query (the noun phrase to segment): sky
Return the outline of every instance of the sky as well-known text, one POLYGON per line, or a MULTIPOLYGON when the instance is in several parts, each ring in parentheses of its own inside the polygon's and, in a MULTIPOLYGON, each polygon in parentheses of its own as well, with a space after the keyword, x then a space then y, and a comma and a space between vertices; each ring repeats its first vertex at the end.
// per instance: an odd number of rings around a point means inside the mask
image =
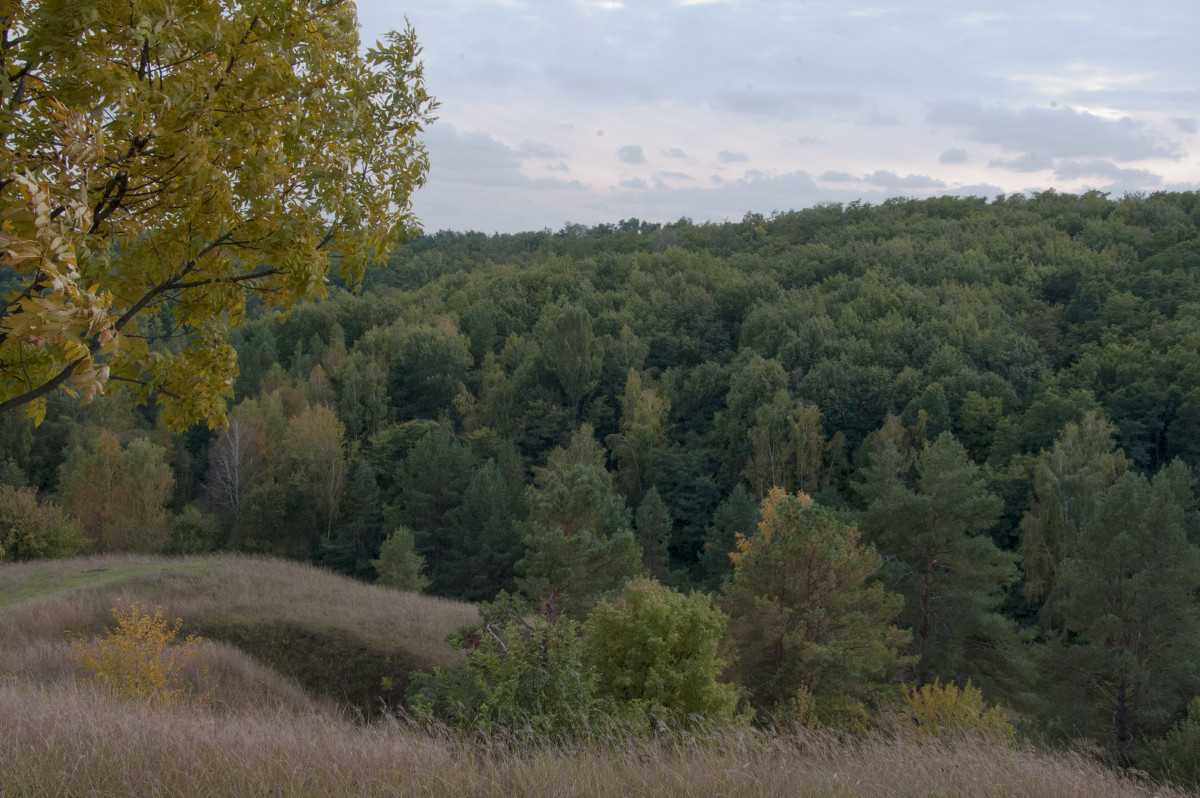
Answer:
POLYGON ((414 195, 414 208, 426 231, 520 232, 639 219, 656 222, 741 220, 747 213, 771 214, 826 203, 956 194, 988 197, 1035 190, 1149 192, 1200 189, 1200 8, 1191 0, 991 2, 956 0, 862 3, 844 0, 357 0, 364 45, 411 22, 423 47, 426 85, 441 105, 423 136, 431 161, 427 184, 414 195))

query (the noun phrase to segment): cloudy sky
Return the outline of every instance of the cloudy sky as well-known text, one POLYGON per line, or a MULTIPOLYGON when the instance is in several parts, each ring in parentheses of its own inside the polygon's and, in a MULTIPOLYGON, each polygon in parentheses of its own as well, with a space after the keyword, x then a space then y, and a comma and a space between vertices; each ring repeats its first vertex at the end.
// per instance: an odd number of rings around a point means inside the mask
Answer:
POLYGON ((954 194, 986 196, 1036 190, 1127 192, 1200 189, 1200 9, 1193 0, 986 2, 951 0, 864 3, 834 0, 358 0, 363 41, 371 43, 409 18, 424 48, 427 85, 440 102, 439 119, 424 135, 432 163, 428 184, 414 198, 424 228, 513 232, 624 219, 718 221, 829 202, 954 194))

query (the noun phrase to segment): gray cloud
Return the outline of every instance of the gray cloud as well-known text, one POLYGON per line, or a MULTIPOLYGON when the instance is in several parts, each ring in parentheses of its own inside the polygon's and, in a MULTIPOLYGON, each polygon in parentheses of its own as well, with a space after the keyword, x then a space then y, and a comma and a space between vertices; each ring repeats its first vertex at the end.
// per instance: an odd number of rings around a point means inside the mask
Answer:
POLYGON ((686 153, 679 148, 672 148, 661 152, 661 154, 666 157, 683 159, 687 157, 686 153))
POLYGON ((882 187, 886 190, 905 189, 933 189, 944 188, 946 184, 942 181, 928 176, 912 174, 902 177, 888 170, 878 170, 864 178, 874 185, 882 187))
POLYGON ((1196 120, 1191 118, 1173 118, 1172 121, 1176 128, 1185 133, 1190 134, 1196 134, 1198 129, 1196 120))
POLYGON ((452 125, 442 123, 431 126, 424 137, 431 159, 430 179, 458 183, 469 183, 481 185, 515 185, 529 181, 519 170, 521 160, 516 152, 484 131, 476 130, 460 132, 452 125))
POLYGON ((535 141, 531 139, 526 139, 517 151, 520 155, 529 157, 549 159, 554 158, 561 158, 567 154, 565 151, 548 143, 535 141))
POLYGON ((724 150, 719 153, 719 159, 721 163, 729 164, 739 162, 746 162, 750 160, 746 153, 739 151, 732 151, 724 150))
POLYGON ((968 154, 965 150, 958 148, 950 148, 943 152, 939 157, 939 162, 945 164, 960 164, 966 162, 968 158, 968 154))
POLYGON ((944 192, 949 195, 964 197, 976 197, 993 198, 1005 192, 1001 187, 990 184, 973 184, 948 189, 944 192))
POLYGON ((693 179, 691 175, 685 173, 672 171, 657 172, 654 177, 661 180, 691 180, 693 179))
POLYGON ((648 188, 647 182, 641 178, 634 178, 620 181, 618 185, 622 188, 638 190, 644 190, 648 188))
POLYGON ((625 145, 617 150, 617 157, 621 162, 634 165, 647 163, 642 147, 638 145, 625 145))
POLYGON ((984 107, 978 103, 962 102, 943 102, 930 105, 927 120, 935 124, 961 128, 974 141, 998 146, 1008 151, 1041 153, 1049 157, 1086 157, 1131 160, 1161 157, 1179 158, 1183 155, 1177 143, 1169 140, 1143 123, 1128 117, 1112 120, 1069 108, 1030 107, 1015 109, 1002 106, 984 107))
POLYGON ((988 168, 998 168, 1025 173, 1041 171, 1052 167, 1054 163, 1052 159, 1040 158, 1037 153, 1027 153, 1016 158, 1010 159, 991 159, 988 163, 988 168))
POLYGON ((1156 185, 1161 183, 1161 178, 1148 170, 1122 168, 1109 161, 1098 160, 1088 161, 1060 161, 1055 168, 1055 175, 1060 178, 1066 180, 1088 177, 1097 177, 1129 184, 1149 184, 1156 185))
POLYGON ((855 176, 845 172, 835 171, 825 171, 820 177, 821 181, 834 182, 852 182, 858 180, 855 176))
POLYGON ((824 143, 824 141, 816 137, 808 135, 803 135, 796 138, 796 143, 807 146, 819 145, 824 143))
POLYGON ((882 112, 872 109, 858 117, 857 122, 859 125, 869 127, 878 127, 900 125, 900 119, 896 114, 882 112))

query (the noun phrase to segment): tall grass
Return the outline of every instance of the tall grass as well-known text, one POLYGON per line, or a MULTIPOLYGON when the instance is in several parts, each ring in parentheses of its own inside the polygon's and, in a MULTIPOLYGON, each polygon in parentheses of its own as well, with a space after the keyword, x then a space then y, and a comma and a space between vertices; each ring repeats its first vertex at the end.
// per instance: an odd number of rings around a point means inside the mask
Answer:
POLYGON ((613 734, 593 743, 554 748, 523 743, 521 736, 464 741, 448 734, 413 728, 389 714, 370 724, 231 645, 210 641, 189 665, 190 678, 213 696, 206 706, 171 710, 124 702, 97 689, 64 655, 64 629, 89 636, 107 626, 114 597, 162 606, 166 618, 245 625, 279 621, 350 636, 382 649, 404 650, 428 666, 452 661, 445 634, 477 617, 473 607, 360 584, 313 568, 268 559, 221 556, 206 558, 81 558, 59 562, 0 566, 0 795, 277 796, 474 795, 855 796, 1181 796, 1119 775, 1082 754, 1062 754, 980 740, 850 739, 734 728, 699 738, 683 735, 646 741, 613 734))
MULTIPOLYGON (((224 555, 170 559, 121 555, 0 565, 0 673, 19 673, 25 669, 9 655, 23 646, 62 639, 64 631, 96 633, 110 621, 114 598, 162 607, 166 618, 183 617, 186 626, 204 621, 249 624, 283 620, 301 624, 310 630, 343 632, 381 648, 400 648, 421 667, 452 664, 454 655, 444 638, 458 626, 478 620, 477 610, 471 604, 406 593, 357 582, 308 565, 267 558, 224 555)), ((44 673, 45 657, 34 653, 34 670, 44 673)))
POLYGON ((737 730, 708 737, 602 743, 558 748, 476 746, 415 731, 395 721, 363 725, 321 713, 299 716, 260 710, 221 714, 144 709, 83 687, 52 691, 13 682, 0 685, 0 795, 244 796, 500 795, 825 796, 1173 796, 1182 794, 1132 781, 1077 754, 1056 754, 968 739, 949 741, 873 738, 858 742, 830 737, 737 730))

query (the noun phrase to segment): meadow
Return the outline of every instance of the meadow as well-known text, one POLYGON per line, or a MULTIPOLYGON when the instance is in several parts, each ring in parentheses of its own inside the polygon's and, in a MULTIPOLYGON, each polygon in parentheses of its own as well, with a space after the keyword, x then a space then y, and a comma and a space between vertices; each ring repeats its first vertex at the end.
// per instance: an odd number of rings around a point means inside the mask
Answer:
MULTIPOLYGON (((456 655, 443 640, 450 631, 477 618, 473 606, 360 584, 309 566, 270 559, 223 555, 191 558, 95 557, 0 565, 0 795, 13 795, 565 795, 845 795, 1170 796, 1184 794, 1106 767, 1088 750, 1049 751, 1026 742, 1013 745, 971 738, 924 740, 885 732, 858 738, 809 731, 736 727, 700 733, 671 732, 648 738, 599 729, 590 741, 560 746, 535 745, 514 737, 462 737, 441 729, 417 726, 379 694, 380 709, 368 714, 339 697, 339 690, 354 694, 353 678, 336 687, 312 685, 346 663, 321 662, 352 649, 385 658, 400 681, 410 669, 452 664, 456 655), (67 656, 68 642, 103 630, 115 599, 163 607, 165 617, 183 619, 183 630, 211 629, 198 657, 188 663, 187 677, 206 697, 204 703, 172 708, 121 700, 99 690, 67 656), (250 654, 235 642, 257 631, 285 628, 294 632, 250 654)), ((352 661, 370 671, 375 660, 366 656, 352 661)))

